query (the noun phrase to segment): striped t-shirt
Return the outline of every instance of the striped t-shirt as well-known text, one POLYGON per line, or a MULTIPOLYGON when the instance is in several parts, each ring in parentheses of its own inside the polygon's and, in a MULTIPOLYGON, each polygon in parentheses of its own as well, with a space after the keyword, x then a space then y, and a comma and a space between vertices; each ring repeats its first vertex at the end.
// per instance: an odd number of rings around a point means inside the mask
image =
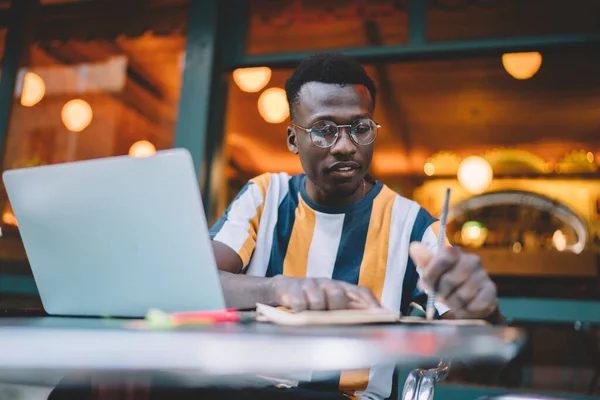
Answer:
MULTIPOLYGON (((408 254, 409 243, 420 240, 434 251, 437 245, 436 236, 431 227, 435 219, 415 202, 402 197, 380 182, 375 181, 375 186, 359 201, 345 206, 323 206, 311 200, 305 190, 306 175, 302 174, 291 176, 284 173, 267 173, 250 180, 239 193, 220 220, 211 229, 211 238, 227 245, 238 253, 243 263, 243 273, 254 276, 269 277, 281 274, 293 277, 331 278, 370 288, 383 307, 406 314, 412 301, 424 305, 427 296, 417 289, 418 271, 408 254)), ((332 383, 337 389, 360 398, 389 398, 392 394, 394 368, 375 366, 371 370, 343 372, 332 383)), ((438 312, 443 313, 449 309, 442 304, 436 304, 438 312)), ((319 378, 313 375, 312 380, 319 378)))

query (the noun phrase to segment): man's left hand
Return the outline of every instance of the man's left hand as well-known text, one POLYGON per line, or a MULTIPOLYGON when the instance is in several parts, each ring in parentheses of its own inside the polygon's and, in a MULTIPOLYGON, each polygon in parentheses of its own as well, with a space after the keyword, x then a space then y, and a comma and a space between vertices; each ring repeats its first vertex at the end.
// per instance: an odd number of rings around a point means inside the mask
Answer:
POLYGON ((483 267, 479 256, 464 252, 460 249, 455 247, 446 247, 434 255, 423 243, 415 242, 410 245, 410 255, 414 262, 421 268, 421 279, 427 287, 436 289, 436 300, 445 304, 452 309, 452 317, 458 319, 488 319, 498 312, 498 301, 496 287, 483 267))

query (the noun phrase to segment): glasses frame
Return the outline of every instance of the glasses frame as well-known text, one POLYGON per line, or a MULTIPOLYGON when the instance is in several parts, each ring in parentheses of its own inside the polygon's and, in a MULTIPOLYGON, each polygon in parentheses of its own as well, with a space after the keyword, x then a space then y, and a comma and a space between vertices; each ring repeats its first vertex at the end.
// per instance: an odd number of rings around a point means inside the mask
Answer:
POLYGON ((339 139, 340 135, 340 128, 348 128, 349 136, 353 143, 359 146, 367 146, 373 143, 376 139, 378 135, 378 130, 382 126, 370 118, 361 118, 355 120, 350 124, 339 125, 332 121, 328 120, 320 120, 315 122, 311 128, 306 128, 302 126, 296 124, 292 122, 291 125, 304 131, 310 134, 311 141, 316 147, 325 149, 333 147, 339 139), (330 145, 324 146, 320 146, 316 144, 312 133, 314 125, 320 122, 325 122, 323 121, 330 122, 336 126, 337 132, 334 141, 330 145), (375 131, 374 135, 373 140, 367 143, 358 143, 351 132, 351 128, 353 124, 361 120, 368 120, 372 121, 375 125, 375 131))

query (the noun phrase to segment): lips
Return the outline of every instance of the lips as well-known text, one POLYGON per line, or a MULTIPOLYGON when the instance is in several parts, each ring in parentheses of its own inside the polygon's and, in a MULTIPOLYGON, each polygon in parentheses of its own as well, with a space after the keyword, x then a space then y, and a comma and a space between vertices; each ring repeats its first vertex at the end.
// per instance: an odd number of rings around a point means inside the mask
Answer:
POLYGON ((357 173, 360 168, 360 164, 353 161, 344 161, 342 162, 337 162, 328 168, 328 172, 333 175, 341 177, 352 177, 357 173))

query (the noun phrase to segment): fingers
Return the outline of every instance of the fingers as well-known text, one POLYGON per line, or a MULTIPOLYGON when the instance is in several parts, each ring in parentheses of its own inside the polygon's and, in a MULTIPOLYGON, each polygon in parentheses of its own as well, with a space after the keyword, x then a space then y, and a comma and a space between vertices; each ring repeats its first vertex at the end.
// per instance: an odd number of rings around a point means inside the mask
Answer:
POLYGON ((373 294, 372 291, 367 288, 353 285, 347 285, 346 290, 346 294, 350 301, 349 304, 349 308, 360 309, 377 308, 381 307, 379 303, 373 294))
POLYGON ((461 254, 460 249, 456 248, 444 248, 434 255, 422 242, 412 242, 409 247, 409 253, 416 265, 420 267, 423 271, 421 278, 428 287, 437 287, 438 281, 443 274, 451 269, 459 259, 461 254))
POLYGON ((492 314, 498 307, 497 297, 495 285, 490 281, 486 281, 471 300, 462 307, 453 308, 453 311, 455 318, 463 319, 476 318, 485 318, 492 314))
POLYGON ((296 278, 289 278, 279 282, 281 286, 279 289, 279 305, 293 310, 297 312, 308 309, 307 299, 304 294, 300 280, 296 278))
POLYGON ((441 299, 444 299, 447 305, 451 306, 462 306, 472 299, 480 288, 480 284, 484 281, 487 276, 486 272, 481 267, 480 261, 477 256, 470 254, 463 254, 461 258, 444 274, 439 279, 437 283, 437 292, 441 299), (458 298, 458 304, 449 304, 455 296, 458 298))
POLYGON ((354 309, 364 309, 381 307, 379 303, 371 291, 367 288, 361 287, 344 282, 324 279, 320 281, 327 298, 328 309, 343 309, 347 308, 354 309))
POLYGON ((321 287, 325 295, 326 300, 327 304, 327 309, 334 310, 339 309, 343 309, 347 308, 349 301, 344 288, 339 282, 329 280, 322 283, 321 287))
POLYGON ((379 303, 373 294, 369 289, 350 284, 345 282, 327 279, 301 278, 286 278, 277 281, 277 289, 279 305, 289 308, 296 312, 307 310, 316 310, 359 309, 375 308, 380 307, 379 303))
POLYGON ((409 250, 411 258, 422 270, 421 274, 422 287, 435 288, 439 300, 451 308, 456 318, 485 318, 497 310, 498 304, 496 287, 481 264, 480 258, 474 254, 463 253, 458 247, 445 247, 436 254, 432 254, 426 246, 421 243, 416 242, 411 244, 409 250))
POLYGON ((307 309, 314 310, 323 310, 327 309, 327 304, 326 295, 324 291, 318 284, 316 280, 306 279, 303 285, 303 291, 307 305, 307 309))
POLYGON ((495 285, 491 280, 487 280, 481 289, 475 297, 465 308, 465 309, 469 315, 474 315, 478 317, 487 317, 497 310, 498 306, 497 289, 495 285))
POLYGON ((451 248, 447 247, 440 250, 431 260, 428 264, 420 266, 425 267, 421 276, 425 283, 431 287, 437 288, 440 278, 453 268, 457 263, 461 257, 461 250, 453 247, 451 248))
POLYGON ((433 253, 427 248, 427 246, 420 242, 412 242, 409 247, 409 252, 410 256, 415 264, 420 267, 426 267, 431 261, 433 257, 433 253))
POLYGON ((474 276, 470 278, 461 285, 453 290, 451 294, 440 300, 445 304, 454 310, 467 310, 476 299, 479 294, 487 283, 486 282, 485 271, 478 271, 474 276))
POLYGON ((430 283, 437 283, 437 292, 440 300, 452 309, 457 318, 485 318, 493 313, 498 308, 497 291, 495 285, 481 264, 481 260, 477 255, 464 253, 458 251, 454 254, 444 251, 445 255, 437 260, 434 258, 425 271, 425 279, 430 283), (448 263, 457 255, 456 261, 449 267, 448 263), (443 271, 441 276, 437 275, 443 271))

